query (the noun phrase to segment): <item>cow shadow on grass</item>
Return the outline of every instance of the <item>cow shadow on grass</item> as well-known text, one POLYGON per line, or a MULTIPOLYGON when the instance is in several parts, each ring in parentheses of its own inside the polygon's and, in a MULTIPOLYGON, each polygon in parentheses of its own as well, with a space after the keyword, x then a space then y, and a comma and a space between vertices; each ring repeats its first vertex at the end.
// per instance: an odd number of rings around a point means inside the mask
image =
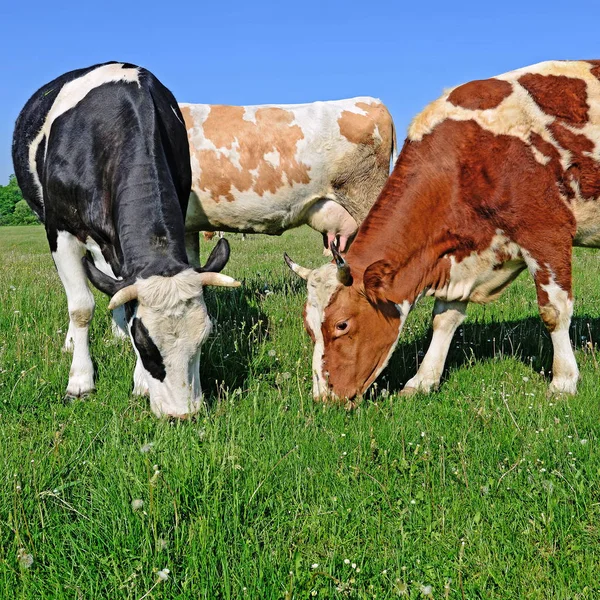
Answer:
POLYGON ((260 309, 260 293, 255 286, 244 286, 233 289, 212 290, 205 297, 207 308, 213 324, 212 333, 202 347, 200 371, 204 397, 209 406, 213 406, 228 390, 244 389, 251 373, 260 348, 269 337, 268 316, 260 309))
MULTIPOLYGON (((514 358, 521 361, 535 372, 543 372, 549 382, 551 378, 553 351, 550 337, 539 316, 520 320, 485 323, 466 323, 457 330, 451 345, 442 376, 442 385, 452 375, 452 371, 470 364, 484 362, 491 359, 514 358)), ((427 335, 408 342, 402 342, 402 337, 387 367, 377 381, 379 389, 386 388, 392 393, 401 391, 405 383, 415 375, 430 344, 432 332, 430 323, 427 335)), ((570 331, 570 337, 575 350, 593 347, 600 338, 600 317, 579 316, 572 319, 570 331)))

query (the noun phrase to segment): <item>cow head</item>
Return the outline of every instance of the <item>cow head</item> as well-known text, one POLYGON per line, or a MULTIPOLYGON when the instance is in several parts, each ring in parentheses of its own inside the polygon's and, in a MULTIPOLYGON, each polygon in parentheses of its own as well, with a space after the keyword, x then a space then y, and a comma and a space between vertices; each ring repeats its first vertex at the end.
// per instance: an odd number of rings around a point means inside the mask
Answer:
POLYGON ((379 269, 377 262, 368 269, 360 279, 353 277, 351 268, 332 246, 335 262, 312 270, 300 266, 284 255, 287 264, 295 273, 307 281, 308 297, 304 312, 304 326, 315 344, 312 363, 313 379, 313 397, 320 398, 334 397, 342 401, 363 394, 387 364, 399 335, 399 331, 409 307, 401 307, 386 298, 386 286, 383 276, 376 280, 374 271, 379 269))
POLYGON ((222 243, 219 248, 215 248, 201 272, 190 268, 171 276, 153 276, 146 278, 137 278, 135 282, 126 285, 98 272, 93 265, 87 264, 88 275, 97 288, 112 296, 108 308, 113 310, 125 304, 128 329, 138 360, 135 376, 143 375, 149 393, 151 409, 158 416, 186 417, 198 411, 202 401, 199 368, 201 346, 210 334, 212 327, 203 296, 203 288, 209 285, 231 287, 236 287, 241 284, 230 277, 208 269, 222 269, 226 260, 222 243))

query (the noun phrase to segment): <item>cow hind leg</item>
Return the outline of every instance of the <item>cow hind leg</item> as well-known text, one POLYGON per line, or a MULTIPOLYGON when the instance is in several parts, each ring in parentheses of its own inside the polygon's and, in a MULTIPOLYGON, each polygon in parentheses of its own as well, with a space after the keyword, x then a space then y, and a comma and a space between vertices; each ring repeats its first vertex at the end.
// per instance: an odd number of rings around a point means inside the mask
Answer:
POLYGON ((401 394, 408 395, 418 392, 428 393, 439 386, 440 381, 444 366, 453 336, 457 329, 465 319, 467 302, 443 302, 436 299, 433 311, 433 336, 427 352, 415 376, 407 382, 401 394))
POLYGON ((84 246, 72 235, 66 232, 59 232, 57 238, 57 249, 52 254, 60 278, 66 293, 69 313, 69 328, 65 348, 74 350, 66 393, 67 396, 76 397, 82 396, 94 390, 94 373, 89 348, 89 324, 93 316, 95 304, 93 296, 87 284, 87 278, 81 261, 84 251, 84 246))
POLYGON ((571 290, 571 267, 570 260, 571 250, 569 246, 568 253, 568 258, 563 261, 561 272, 557 275, 550 265, 537 262, 528 255, 526 261, 535 281, 538 305, 541 318, 550 334, 553 347, 553 353, 552 380, 549 389, 550 393, 561 393, 576 394, 579 372, 569 335, 569 331, 573 309, 573 302, 571 290))

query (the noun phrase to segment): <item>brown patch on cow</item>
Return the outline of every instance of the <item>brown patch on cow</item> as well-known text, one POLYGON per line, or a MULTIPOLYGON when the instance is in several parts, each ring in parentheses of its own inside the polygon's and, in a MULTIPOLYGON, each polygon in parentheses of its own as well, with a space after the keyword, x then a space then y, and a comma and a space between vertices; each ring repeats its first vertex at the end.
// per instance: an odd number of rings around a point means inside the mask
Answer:
POLYGON ((539 310, 540 314, 542 320, 546 326, 549 332, 553 332, 557 327, 559 323, 559 313, 557 309, 553 305, 549 304, 544 306, 540 306, 539 310))
POLYGON ((226 156, 218 152, 203 149, 195 152, 202 170, 198 181, 193 183, 200 189, 209 192, 213 200, 218 202, 222 197, 229 201, 234 201, 234 188, 240 191, 251 190, 261 197, 267 192, 275 193, 282 185, 305 184, 310 182, 309 166, 296 160, 297 143, 305 137, 299 125, 292 125, 294 114, 281 108, 271 107, 257 109, 254 122, 243 119, 245 108, 240 106, 213 105, 203 125, 204 136, 218 147, 239 153, 239 167, 226 156), (276 167, 264 157, 271 153, 278 157, 279 163, 276 167))
POLYGON ((585 62, 587 62, 592 65, 592 68, 590 69, 590 73, 595 77, 600 80, 600 60, 588 60, 585 62))
POLYGON ((360 114, 349 111, 343 111, 338 119, 341 135, 347 139, 350 143, 367 145, 376 147, 378 160, 389 164, 393 132, 393 121, 386 107, 380 103, 369 104, 364 102, 357 102, 355 106, 367 114, 360 114))
POLYGON ((77 309, 69 312, 70 318, 77 328, 78 327, 82 328, 88 326, 91 320, 93 315, 93 311, 89 309, 77 309))
POLYGON ((565 179, 572 191, 570 197, 574 196, 574 191, 578 190, 582 198, 589 200, 600 197, 600 163, 589 155, 594 151, 595 143, 583 134, 578 134, 571 131, 558 122, 553 122, 548 128, 554 138, 562 148, 570 151, 571 155, 570 163, 565 173, 565 179))
POLYGON ((454 89, 449 95, 447 100, 454 105, 471 110, 486 110, 495 108, 506 98, 512 94, 512 85, 510 82, 496 79, 487 79, 469 82, 454 89))
POLYGON ((547 114, 563 120, 574 126, 583 126, 588 120, 588 111, 586 82, 582 79, 574 78, 561 75, 542 75, 529 73, 520 77, 518 81, 528 92, 541 109, 547 114))

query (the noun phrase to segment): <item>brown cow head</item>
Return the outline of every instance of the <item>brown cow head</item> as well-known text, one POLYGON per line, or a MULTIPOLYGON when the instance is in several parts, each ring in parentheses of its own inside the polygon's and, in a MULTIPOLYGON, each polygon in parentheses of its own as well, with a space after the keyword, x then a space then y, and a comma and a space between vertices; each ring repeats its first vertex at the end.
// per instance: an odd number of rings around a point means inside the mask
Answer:
POLYGON ((387 364, 399 335, 399 331, 409 309, 408 303, 401 307, 387 297, 393 272, 389 266, 376 263, 367 269, 362 278, 353 278, 351 267, 334 251, 335 262, 313 270, 307 269, 296 264, 285 255, 286 262, 293 271, 307 281, 308 297, 304 312, 304 325, 315 344, 312 363, 313 379, 313 397, 320 398, 334 397, 340 400, 351 399, 364 393, 387 364))

